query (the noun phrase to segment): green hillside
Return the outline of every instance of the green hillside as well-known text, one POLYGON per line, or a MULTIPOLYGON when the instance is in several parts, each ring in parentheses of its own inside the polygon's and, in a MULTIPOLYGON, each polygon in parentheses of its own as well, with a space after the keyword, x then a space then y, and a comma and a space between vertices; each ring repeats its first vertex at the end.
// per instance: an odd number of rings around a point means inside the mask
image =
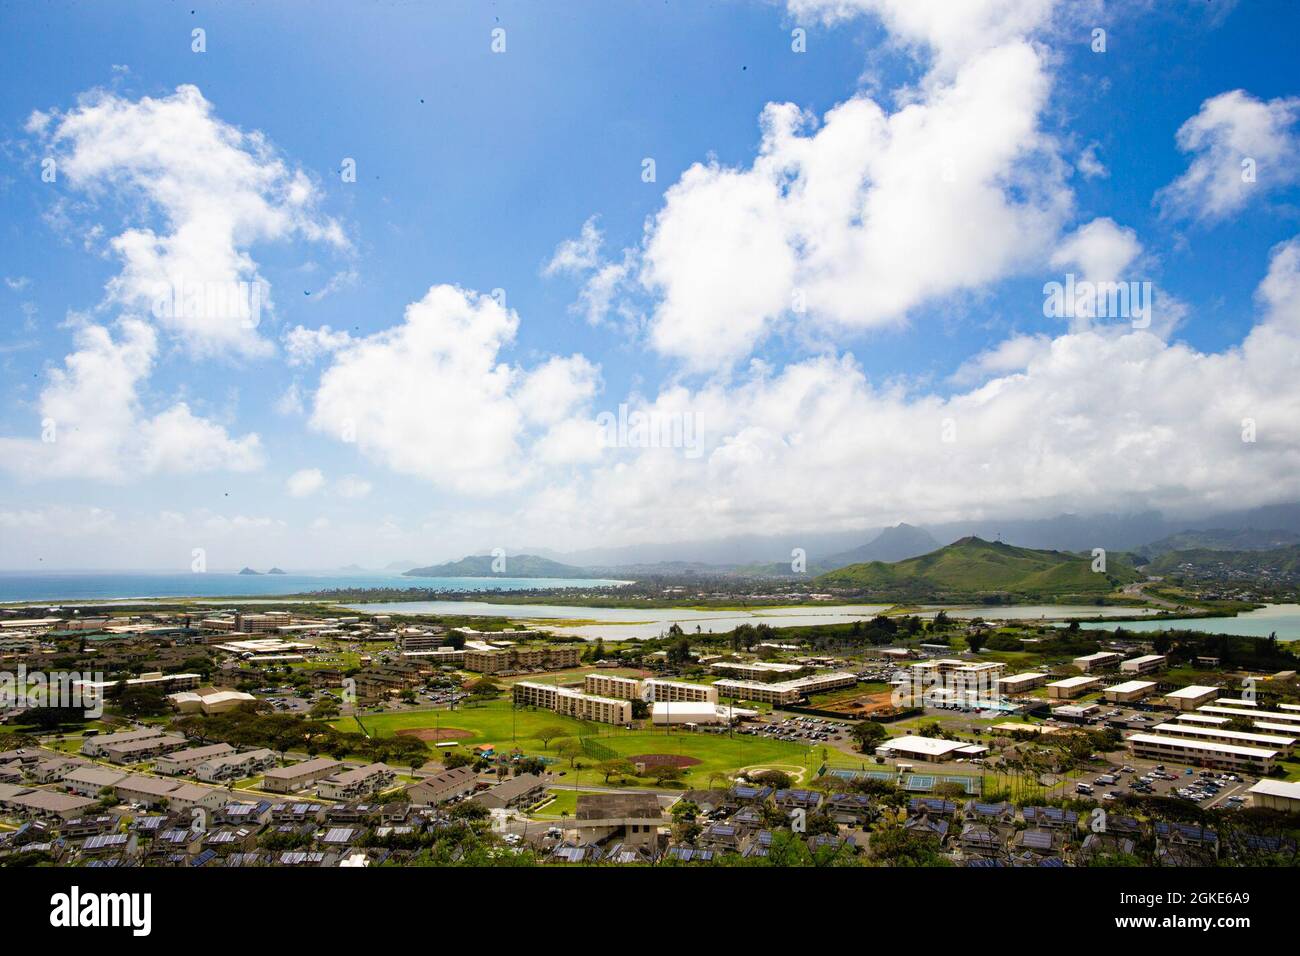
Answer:
POLYGON ((527 578, 588 578, 592 574, 587 570, 533 555, 506 555, 504 570, 497 573, 493 569, 493 555, 471 555, 457 561, 405 571, 403 576, 420 577, 490 577, 527 578))
POLYGON ((891 563, 877 561, 847 566, 817 577, 816 583, 827 587, 850 588, 897 598, 937 597, 974 599, 995 595, 1049 598, 1068 596, 1097 597, 1142 577, 1117 555, 1109 555, 1106 573, 1092 572, 1092 555, 1022 548, 969 536, 925 555, 891 563))

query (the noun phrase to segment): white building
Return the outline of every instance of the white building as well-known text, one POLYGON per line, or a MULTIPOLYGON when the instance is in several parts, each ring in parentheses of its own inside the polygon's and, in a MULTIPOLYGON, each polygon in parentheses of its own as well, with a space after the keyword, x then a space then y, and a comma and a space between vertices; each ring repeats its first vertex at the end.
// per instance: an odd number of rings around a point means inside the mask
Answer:
POLYGON ((1120 665, 1120 672, 1125 673, 1140 674, 1154 672, 1163 668, 1167 662, 1166 655, 1150 654, 1122 661, 1120 665))
POLYGON ((1137 733, 1126 739, 1135 756, 1148 759, 1174 762, 1263 774, 1271 772, 1280 754, 1274 749, 1211 742, 1159 734, 1137 733))
POLYGON ((1140 701, 1154 692, 1157 686, 1156 682, 1131 680, 1105 688, 1104 695, 1106 700, 1113 703, 1123 703, 1140 701))
POLYGON ((1072 699, 1092 690, 1100 683, 1100 677, 1076 676, 1048 683, 1047 688, 1049 697, 1056 699, 1072 699))
POLYGON ((912 759, 935 762, 982 756, 988 752, 986 747, 945 739, 908 735, 887 740, 877 747, 875 751, 878 756, 889 758, 912 759))
POLYGON ((1219 692, 1218 688, 1209 686, 1197 685, 1191 685, 1179 689, 1165 695, 1164 699, 1166 704, 1179 710, 1190 711, 1205 704, 1219 692))

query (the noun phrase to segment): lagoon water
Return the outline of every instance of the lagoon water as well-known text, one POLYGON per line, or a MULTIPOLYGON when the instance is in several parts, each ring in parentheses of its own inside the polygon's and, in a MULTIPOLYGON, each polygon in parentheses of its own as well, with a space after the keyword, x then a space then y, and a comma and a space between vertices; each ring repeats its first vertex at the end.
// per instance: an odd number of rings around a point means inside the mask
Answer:
MULTIPOLYGON (((1028 621, 1037 620, 1050 621, 1075 618, 1110 617, 1140 617, 1158 613, 1158 609, 1092 605, 1016 605, 1002 606, 961 607, 947 609, 948 617, 968 620, 978 617, 988 621, 1028 621)), ((937 613, 938 608, 927 608, 927 617, 937 613)))
POLYGON ((230 572, 23 572, 0 572, 0 602, 41 601, 124 601, 132 599, 176 597, 248 597, 306 593, 349 588, 405 588, 440 591, 524 590, 606 586, 619 582, 591 579, 493 578, 406 578, 398 572, 368 571, 314 571, 280 574, 243 575, 230 572))
POLYGON ((856 620, 868 620, 892 605, 855 605, 775 607, 711 610, 680 608, 635 609, 528 604, 520 605, 457 601, 432 601, 428 602, 388 602, 349 605, 354 609, 374 613, 433 614, 503 617, 524 621, 543 621, 558 620, 598 622, 547 627, 555 633, 593 639, 639 639, 657 637, 675 623, 688 633, 729 631, 742 624, 766 623, 775 628, 795 626, 850 623, 856 620))
POLYGON ((1231 635, 1265 637, 1275 632, 1280 641, 1300 640, 1300 604, 1277 604, 1225 618, 1170 618, 1114 624, 1106 622, 1090 622, 1080 624, 1083 628, 1112 630, 1119 625, 1129 631, 1146 632, 1170 629, 1184 629, 1231 635))

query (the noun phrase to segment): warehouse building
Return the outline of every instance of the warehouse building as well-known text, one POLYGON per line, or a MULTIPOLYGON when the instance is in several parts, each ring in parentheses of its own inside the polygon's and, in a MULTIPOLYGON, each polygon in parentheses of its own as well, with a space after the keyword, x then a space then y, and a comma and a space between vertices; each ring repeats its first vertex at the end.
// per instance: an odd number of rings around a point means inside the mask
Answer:
POLYGON ((663 701, 652 704, 652 722, 657 725, 714 725, 728 723, 726 709, 709 702, 671 702, 663 701))
POLYGON ((1293 814, 1300 813, 1300 783, 1274 780, 1261 780, 1248 790, 1252 806, 1293 814))

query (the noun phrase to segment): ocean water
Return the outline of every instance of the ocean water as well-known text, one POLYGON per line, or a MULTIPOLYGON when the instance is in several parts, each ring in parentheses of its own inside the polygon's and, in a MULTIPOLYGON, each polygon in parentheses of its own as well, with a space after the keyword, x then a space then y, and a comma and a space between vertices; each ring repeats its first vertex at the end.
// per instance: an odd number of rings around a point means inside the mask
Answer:
POLYGON ((315 572, 249 575, 227 572, 0 572, 0 602, 51 601, 123 601, 133 599, 175 597, 259 597, 316 592, 344 588, 412 588, 451 592, 609 586, 621 582, 593 579, 505 578, 411 578, 396 572, 315 572))

